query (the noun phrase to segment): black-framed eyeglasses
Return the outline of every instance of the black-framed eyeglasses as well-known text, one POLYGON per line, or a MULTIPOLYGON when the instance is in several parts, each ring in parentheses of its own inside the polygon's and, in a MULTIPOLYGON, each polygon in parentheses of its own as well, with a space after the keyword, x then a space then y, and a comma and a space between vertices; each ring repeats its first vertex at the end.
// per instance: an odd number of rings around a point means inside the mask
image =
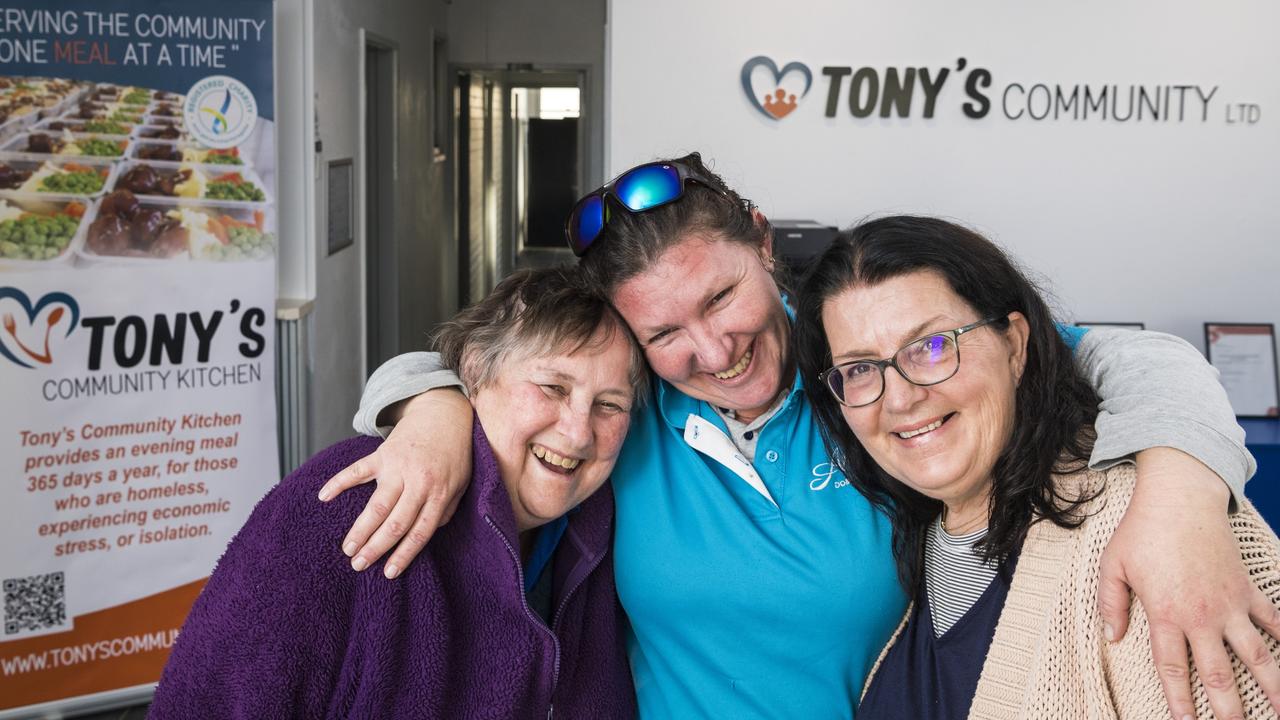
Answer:
POLYGON ((952 330, 931 334, 917 339, 899 349, 891 358, 880 360, 855 360, 839 364, 820 373, 819 378, 840 404, 854 408, 869 405, 879 400, 885 390, 885 370, 892 366, 907 381, 918 386, 932 386, 948 380, 958 372, 960 357, 958 342, 960 336, 970 331, 1004 319, 1000 317, 990 317, 952 330))
POLYGON ((611 207, 608 199, 613 198, 617 204, 632 213, 639 213, 672 203, 684 196, 687 183, 692 181, 724 194, 715 184, 679 160, 646 163, 629 169, 596 190, 584 196, 576 203, 567 220, 565 228, 568 244, 576 256, 582 257, 603 231, 610 218, 611 207))

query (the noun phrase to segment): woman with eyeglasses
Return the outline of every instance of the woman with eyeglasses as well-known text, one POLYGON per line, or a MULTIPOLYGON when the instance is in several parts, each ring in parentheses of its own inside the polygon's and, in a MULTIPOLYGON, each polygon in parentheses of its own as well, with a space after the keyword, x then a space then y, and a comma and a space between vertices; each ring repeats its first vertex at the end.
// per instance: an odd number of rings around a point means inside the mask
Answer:
MULTIPOLYGON (((593 291, 610 302, 637 337, 656 379, 651 401, 636 415, 613 476, 618 515, 614 543, 618 594, 630 621, 629 652, 642 717, 849 717, 865 678, 908 603, 897 581, 889 519, 858 493, 827 454, 804 388, 817 380, 797 374, 789 308, 777 281, 771 227, 754 205, 730 189, 694 155, 634 167, 579 201, 567 223, 568 240, 593 291)), ((1103 466, 1147 448, 1176 447, 1199 460, 1171 450, 1163 463, 1140 453, 1134 506, 1108 549, 1100 601, 1117 636, 1124 633, 1131 587, 1154 611, 1151 623, 1171 627, 1179 639, 1152 648, 1171 673, 1167 692, 1174 711, 1190 710, 1189 687, 1171 672, 1187 664, 1185 631, 1201 668, 1225 659, 1221 644, 1252 632, 1247 577, 1236 556, 1226 513, 1231 492, 1239 494, 1253 466, 1217 378, 1194 349, 1165 335, 1090 333, 1070 336, 1083 369, 1109 405, 1099 420, 1094 462, 1103 466), (1181 498, 1174 510, 1164 500, 1181 498)), ((342 544, 357 571, 373 566, 395 578, 447 516, 466 479, 469 411, 462 396, 448 386, 433 355, 418 352, 390 360, 369 379, 355 424, 359 431, 391 433, 375 454, 337 475, 321 490, 322 499, 377 477, 380 486, 342 544), (404 540, 384 564, 377 560, 403 536, 404 540)), ((1273 664, 1253 668, 1264 688, 1280 699, 1280 670, 1273 664)), ((1236 693, 1226 685, 1215 691, 1215 706, 1227 707, 1236 693)))
MULTIPOLYGON (((955 720, 966 718, 1165 718, 1160 676, 1145 637, 1158 637, 1141 606, 1134 608, 1127 637, 1108 643, 1096 601, 1102 556, 1134 494, 1135 472, 1128 462, 1097 472, 1088 469, 1098 408, 1098 396, 1072 364, 1071 354, 1037 290, 996 246, 972 231, 935 218, 899 216, 872 220, 843 233, 813 266, 802 284, 795 333, 801 376, 821 379, 805 388, 833 456, 838 457, 852 484, 891 520, 897 574, 913 605, 880 657, 857 713, 861 719, 955 720)), ((1207 685, 1238 686, 1244 706, 1216 707, 1218 717, 1275 718, 1273 706, 1245 665, 1271 665, 1279 644, 1245 626, 1228 675, 1213 677, 1203 665, 1192 678, 1195 717, 1211 718, 1207 685)), ((1280 541, 1247 501, 1230 523, 1239 550, 1234 560, 1248 567, 1253 612, 1267 619, 1280 595, 1280 541)))

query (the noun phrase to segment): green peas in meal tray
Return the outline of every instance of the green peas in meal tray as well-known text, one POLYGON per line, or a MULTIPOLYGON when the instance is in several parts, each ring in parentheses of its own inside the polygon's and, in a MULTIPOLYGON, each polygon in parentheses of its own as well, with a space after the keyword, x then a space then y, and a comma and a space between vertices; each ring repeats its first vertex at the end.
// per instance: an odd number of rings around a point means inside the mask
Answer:
POLYGON ((123 155, 124 148, 120 142, 95 138, 79 141, 76 143, 85 155, 90 156, 117 157, 123 155))
POLYGON ((16 219, 0 220, 0 258, 31 260, 51 260, 65 252, 79 224, 79 217, 66 211, 83 213, 83 207, 73 204, 62 213, 53 216, 28 214, 16 219))
POLYGON ((204 245, 199 255, 199 259, 214 261, 256 260, 271 256, 275 249, 275 235, 264 230, 265 214, 261 211, 254 211, 252 223, 226 215, 209 221, 209 229, 220 242, 204 245))
POLYGON ((105 171, 100 171, 84 166, 68 165, 63 167, 69 172, 44 177, 38 191, 71 194, 82 194, 86 195, 95 193, 102 189, 105 179, 105 171))

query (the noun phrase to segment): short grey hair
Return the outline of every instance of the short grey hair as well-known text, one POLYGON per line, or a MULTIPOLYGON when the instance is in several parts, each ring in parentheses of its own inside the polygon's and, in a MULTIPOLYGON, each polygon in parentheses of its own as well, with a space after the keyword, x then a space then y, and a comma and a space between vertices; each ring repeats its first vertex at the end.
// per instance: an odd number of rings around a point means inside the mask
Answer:
POLYGON ((641 351, 623 320, 605 300, 589 291, 575 268, 560 267, 536 270, 519 270, 501 281, 487 297, 462 311, 436 331, 432 339, 445 367, 455 371, 470 393, 492 383, 507 361, 514 357, 559 352, 573 353, 589 346, 597 347, 612 341, 615 333, 622 333, 630 348, 629 380, 634 391, 635 406, 639 406, 648 394, 648 369, 641 351), (597 340, 596 335, 602 329, 605 333, 597 340))

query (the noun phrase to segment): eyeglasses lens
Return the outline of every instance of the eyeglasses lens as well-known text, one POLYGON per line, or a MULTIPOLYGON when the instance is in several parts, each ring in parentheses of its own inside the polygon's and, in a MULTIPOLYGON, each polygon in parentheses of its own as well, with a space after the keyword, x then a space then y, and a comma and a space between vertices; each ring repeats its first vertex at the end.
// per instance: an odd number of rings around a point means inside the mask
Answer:
POLYGON ((593 195, 582 200, 575 209, 570 222, 574 232, 574 250, 580 255, 590 243, 594 241, 601 231, 604 225, 604 201, 599 195, 593 195))
POLYGON ((837 398, 846 403, 855 405, 873 401, 879 395, 881 387, 881 369, 873 363, 855 363, 837 369, 828 375, 828 382, 837 398))
POLYGON ((930 384, 947 379, 954 370, 957 356, 955 342, 952 336, 940 334, 924 338, 900 350, 896 357, 898 364, 907 374, 912 382, 919 384, 930 384))
MULTIPOLYGON (((935 384, 949 379, 958 369, 958 354, 955 339, 950 335, 940 334, 924 338, 900 349, 894 357, 895 363, 903 377, 913 384, 924 386, 935 384)), ((874 362, 858 362, 835 368, 826 375, 827 384, 835 397, 845 404, 857 407, 875 402, 883 392, 884 374, 887 370, 874 362)))
POLYGON ((668 165, 651 165, 638 168, 626 174, 617 181, 614 191, 620 202, 632 212, 639 212, 671 201, 679 197, 681 190, 680 174, 675 167, 668 165))

